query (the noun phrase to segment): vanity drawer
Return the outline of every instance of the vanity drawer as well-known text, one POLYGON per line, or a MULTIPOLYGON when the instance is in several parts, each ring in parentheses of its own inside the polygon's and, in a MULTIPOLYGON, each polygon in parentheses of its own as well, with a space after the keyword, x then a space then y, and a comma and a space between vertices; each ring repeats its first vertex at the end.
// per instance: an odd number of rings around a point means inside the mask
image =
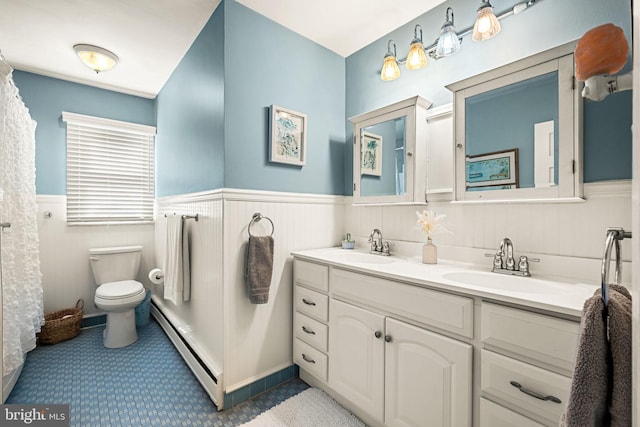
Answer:
POLYGON ((480 427, 544 427, 543 425, 488 400, 484 398, 480 398, 480 427))
POLYGON ((328 326, 298 312, 295 312, 294 317, 294 329, 296 337, 315 347, 320 350, 325 352, 327 351, 328 333, 328 326))
POLYGON ((482 316, 481 339, 484 344, 510 351, 531 359, 555 366, 565 371, 570 375, 573 369, 579 334, 579 323, 490 303, 483 302, 481 309, 482 316))
POLYGON ((487 394, 503 400, 544 418, 554 425, 558 425, 567 403, 572 379, 486 350, 481 350, 481 389, 483 394, 487 394), (524 390, 528 390, 543 396, 553 396, 559 399, 560 403, 549 400, 542 400, 525 393, 524 390), (512 385, 512 381, 518 383, 522 388, 512 385))
POLYGON ((298 311, 323 322, 328 322, 328 296, 312 290, 296 285, 294 289, 295 307, 296 311, 298 311))
POLYGON ((406 318, 469 338, 473 337, 473 299, 449 294, 420 287, 368 276, 334 268, 330 271, 330 277, 333 295, 342 297, 357 303, 363 303, 406 318))
POLYGON ((328 266, 313 263, 299 260, 295 260, 294 267, 294 279, 295 283, 303 284, 308 287, 316 289, 323 292, 328 292, 328 266))
POLYGON ((299 339, 297 337, 294 341, 294 351, 293 360, 300 368, 305 370, 323 381, 327 381, 327 356, 299 339))

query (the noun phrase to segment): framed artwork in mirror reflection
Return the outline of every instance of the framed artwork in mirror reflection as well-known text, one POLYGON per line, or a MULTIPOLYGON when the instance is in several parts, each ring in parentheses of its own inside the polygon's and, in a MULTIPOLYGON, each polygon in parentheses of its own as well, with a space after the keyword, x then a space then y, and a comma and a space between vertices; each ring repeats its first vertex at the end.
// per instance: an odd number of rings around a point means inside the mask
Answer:
POLYGON ((271 105, 270 110, 270 136, 269 159, 270 162, 302 166, 306 164, 307 117, 306 114, 301 113, 275 105, 271 105))
POLYGON ((467 189, 475 187, 484 187, 491 186, 495 189, 518 188, 518 148, 470 156, 466 156, 466 185, 467 189))
POLYGON ((367 132, 362 132, 361 145, 361 165, 360 167, 361 175, 365 175, 382 176, 382 136, 367 132))

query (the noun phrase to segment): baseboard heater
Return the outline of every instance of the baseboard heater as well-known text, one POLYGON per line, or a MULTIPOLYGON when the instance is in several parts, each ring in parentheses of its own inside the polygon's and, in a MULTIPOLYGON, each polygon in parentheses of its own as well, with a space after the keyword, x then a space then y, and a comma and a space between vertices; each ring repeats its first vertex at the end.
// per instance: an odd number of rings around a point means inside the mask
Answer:
POLYGON ((219 411, 223 408, 222 374, 214 374, 192 347, 183 337, 167 316, 157 304, 152 300, 151 303, 151 313, 158 322, 195 376, 216 406, 219 411))

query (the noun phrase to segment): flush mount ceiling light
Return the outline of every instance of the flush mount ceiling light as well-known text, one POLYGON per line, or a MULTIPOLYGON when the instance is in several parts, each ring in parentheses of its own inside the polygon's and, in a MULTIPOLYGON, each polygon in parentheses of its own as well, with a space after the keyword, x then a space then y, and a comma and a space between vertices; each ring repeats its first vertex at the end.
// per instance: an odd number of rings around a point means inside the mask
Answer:
POLYGON ((437 42, 435 53, 436 57, 443 57, 451 55, 457 52, 460 48, 460 41, 458 36, 455 31, 453 9, 449 6, 446 11, 446 18, 445 22, 441 28, 441 34, 437 42))
POLYGON ((490 0, 483 0, 481 5, 477 11, 477 18, 473 30, 472 40, 477 41, 483 41, 492 38, 500 32, 501 28, 499 21, 493 12, 493 8, 489 1, 490 0))
POLYGON ((427 59, 422 39, 422 28, 418 23, 414 29, 414 37, 411 42, 409 51, 405 66, 409 70, 416 70, 424 67, 427 63, 427 59), (418 29, 420 33, 418 38, 418 29))
POLYGON ((74 50, 83 63, 93 70, 97 73, 110 70, 117 64, 118 58, 115 54, 103 48, 97 46, 86 44, 78 44, 73 46, 74 50))
POLYGON ((384 58, 383 67, 381 73, 381 79, 384 81, 389 81, 394 80, 400 76, 400 72, 396 58, 396 43, 392 40, 388 40, 388 50, 384 58), (393 46, 393 53, 391 50, 391 46, 393 46))

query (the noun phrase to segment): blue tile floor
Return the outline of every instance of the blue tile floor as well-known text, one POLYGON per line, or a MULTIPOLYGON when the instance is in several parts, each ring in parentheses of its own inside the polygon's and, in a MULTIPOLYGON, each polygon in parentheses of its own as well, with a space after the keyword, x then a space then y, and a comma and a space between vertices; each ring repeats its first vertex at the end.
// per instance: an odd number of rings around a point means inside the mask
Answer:
POLYGON ((6 403, 43 404, 70 404, 70 426, 132 426, 238 426, 254 418, 259 414, 307 388, 307 384, 296 378, 225 411, 218 412, 209 398, 160 327, 154 320, 149 325, 139 331, 139 340, 133 345, 118 349, 107 349, 102 344, 102 327, 83 329, 77 338, 51 346, 40 346, 29 353, 22 373, 6 403))

